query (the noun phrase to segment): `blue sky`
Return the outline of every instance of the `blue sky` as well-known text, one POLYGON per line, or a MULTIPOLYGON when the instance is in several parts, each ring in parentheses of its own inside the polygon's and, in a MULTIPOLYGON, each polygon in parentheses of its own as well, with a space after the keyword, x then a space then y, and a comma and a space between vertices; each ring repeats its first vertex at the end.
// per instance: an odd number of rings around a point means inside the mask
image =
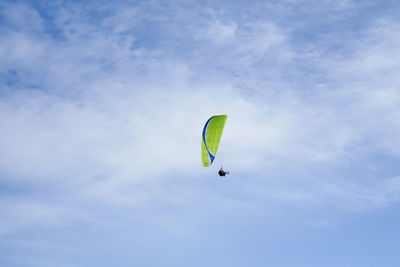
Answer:
POLYGON ((398 266, 400 259, 399 201, 400 191, 400 79, 398 74, 400 69, 400 4, 396 1, 360 1, 344 0, 300 1, 294 0, 268 1, 12 1, 2 0, 0 7, 0 266, 342 266, 398 266), (209 168, 202 168, 200 157, 201 130, 206 120, 213 114, 225 114, 229 116, 214 165, 209 168), (220 179, 216 173, 221 165, 231 172, 228 179, 220 179))

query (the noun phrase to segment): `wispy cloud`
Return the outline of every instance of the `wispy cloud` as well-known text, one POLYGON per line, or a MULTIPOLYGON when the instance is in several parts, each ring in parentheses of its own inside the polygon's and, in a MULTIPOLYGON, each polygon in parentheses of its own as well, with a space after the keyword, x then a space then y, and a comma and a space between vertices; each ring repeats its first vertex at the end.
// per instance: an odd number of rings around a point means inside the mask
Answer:
MULTIPOLYGON (((26 5, 9 5, 4 12, 8 21, 18 28, 13 31, 8 28, 2 43, 4 73, 13 69, 26 74, 19 79, 21 86, 41 86, 44 90, 28 91, 24 90, 4 98, 2 127, 4 136, 2 168, 7 174, 25 179, 48 177, 64 181, 66 176, 75 176, 81 172, 91 181, 103 176, 118 180, 112 173, 119 173, 118 177, 136 177, 122 179, 123 183, 141 179, 149 167, 155 173, 174 171, 190 166, 196 161, 196 132, 210 111, 231 114, 227 129, 224 147, 230 160, 241 170, 259 166, 264 162, 286 161, 325 162, 345 162, 347 157, 357 157, 355 148, 378 136, 380 140, 369 144, 375 145, 390 139, 396 133, 376 131, 368 120, 375 117, 381 128, 394 122, 380 120, 381 110, 378 106, 392 103, 390 113, 396 114, 396 92, 393 86, 384 89, 373 86, 382 78, 368 73, 376 73, 376 67, 396 69, 396 62, 386 48, 394 47, 396 40, 392 24, 380 22, 364 35, 365 42, 356 43, 352 56, 344 58, 327 56, 324 50, 318 51, 318 45, 308 60, 320 59, 315 68, 327 73, 326 82, 312 89, 316 93, 309 99, 302 91, 296 92, 292 82, 283 80, 283 67, 302 68, 297 59, 300 55, 288 37, 289 32, 272 23, 258 20, 236 21, 232 18, 224 24, 214 16, 204 18, 204 25, 193 32, 198 36, 218 43, 198 43, 200 51, 209 50, 200 61, 196 52, 187 60, 174 60, 169 49, 158 47, 147 49, 143 47, 132 48, 138 38, 133 33, 141 20, 139 6, 124 10, 122 14, 108 16, 97 25, 91 23, 85 10, 78 6, 60 8, 57 12, 61 38, 55 38, 45 32, 44 20, 35 10, 26 5), (219 74, 209 80, 207 65, 214 71, 224 65, 225 78, 219 74), (26 15, 20 16, 13 15, 16 8, 26 15), (28 24, 25 18, 32 18, 36 23, 28 24), (223 77, 223 83, 217 81, 216 77, 223 77), (251 79, 247 81, 247 77, 237 77, 248 74, 251 79), (384 37, 376 38, 377 31, 384 37), (363 81, 367 75, 369 83, 363 81)), ((388 85, 397 83, 385 81, 388 85)))
POLYGON ((284 216, 279 207, 316 212, 317 216, 303 219, 317 228, 333 225, 324 211, 328 209, 341 213, 382 208, 398 201, 399 188, 396 168, 399 144, 398 105, 400 98, 398 91, 398 22, 392 18, 380 17, 343 29, 340 23, 350 24, 353 12, 367 7, 354 1, 326 1, 314 5, 300 1, 285 1, 285 5, 277 3, 250 3, 248 7, 229 4, 230 9, 220 8, 216 5, 192 6, 176 2, 168 4, 151 1, 116 5, 104 3, 88 4, 89 8, 75 2, 53 5, 15 4, 7 1, 1 5, 0 42, 0 159, 1 213, 6 215, 0 225, 2 237, 17 236, 25 229, 63 228, 81 223, 85 227, 106 230, 131 224, 140 225, 148 224, 185 236, 198 226, 195 221, 209 212, 218 217, 219 212, 231 217, 234 209, 280 220, 284 216), (223 189, 214 183, 210 188, 208 177, 215 170, 203 169, 199 163, 200 134, 204 121, 213 114, 229 114, 216 164, 223 164, 232 171, 231 179, 223 189), (330 24, 324 15, 335 17, 330 24), (185 227, 180 228, 178 221, 185 221, 185 227))

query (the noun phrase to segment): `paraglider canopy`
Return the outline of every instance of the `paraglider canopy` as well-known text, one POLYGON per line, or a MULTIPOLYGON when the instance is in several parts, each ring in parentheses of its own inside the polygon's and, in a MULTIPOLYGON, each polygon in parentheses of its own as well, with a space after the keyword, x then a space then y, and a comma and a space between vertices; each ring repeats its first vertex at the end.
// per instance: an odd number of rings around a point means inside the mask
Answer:
POLYGON ((211 166, 215 158, 218 148, 227 117, 227 115, 216 115, 209 118, 206 123, 203 129, 202 136, 201 153, 203 166, 206 167, 211 166))

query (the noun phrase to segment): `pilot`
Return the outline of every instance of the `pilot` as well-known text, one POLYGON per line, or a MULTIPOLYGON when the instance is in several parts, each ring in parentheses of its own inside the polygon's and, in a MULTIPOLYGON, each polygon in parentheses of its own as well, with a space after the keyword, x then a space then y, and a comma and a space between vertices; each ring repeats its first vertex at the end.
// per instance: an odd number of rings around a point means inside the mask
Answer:
POLYGON ((219 176, 222 176, 220 177, 227 175, 225 174, 229 174, 229 172, 225 172, 222 167, 221 168, 218 172, 219 176))

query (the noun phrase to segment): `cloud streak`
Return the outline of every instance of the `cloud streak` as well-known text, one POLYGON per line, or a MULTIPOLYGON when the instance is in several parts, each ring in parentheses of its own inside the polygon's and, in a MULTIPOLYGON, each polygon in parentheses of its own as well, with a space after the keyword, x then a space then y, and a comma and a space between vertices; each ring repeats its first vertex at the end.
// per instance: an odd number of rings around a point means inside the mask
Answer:
MULTIPOLYGON (((47 5, 3 3, 1 11, 0 70, 0 195, 2 219, 0 236, 5 240, 14 236, 22 243, 35 236, 19 236, 24 231, 32 232, 36 229, 50 232, 71 227, 75 237, 89 228, 105 231, 129 225, 157 233, 175 235, 182 239, 210 223, 211 216, 223 224, 223 215, 244 224, 246 215, 277 222, 291 216, 285 209, 310 216, 302 221, 319 228, 334 226, 326 210, 339 214, 385 208, 398 201, 399 188, 397 171, 399 139, 398 76, 398 21, 385 17, 358 24, 342 32, 337 26, 344 21, 350 24, 353 11, 368 8, 353 1, 330 2, 307 12, 311 4, 288 0, 285 5, 252 3, 238 12, 236 4, 229 4, 230 9, 222 9, 210 4, 194 8, 177 2, 166 5, 152 1, 132 4, 128 2, 113 6, 103 3, 84 6, 76 2, 47 5), (200 162, 200 134, 204 121, 213 114, 229 114, 216 163, 231 169, 232 179, 222 186, 221 181, 210 180, 215 170, 202 168, 200 162), (322 15, 330 11, 335 18, 325 34, 314 22, 328 23, 322 15), (241 220, 234 215, 235 211, 245 215, 241 220), (348 39, 352 32, 359 38, 348 39), (316 35, 307 37, 308 30, 316 35), (303 14, 312 16, 305 21, 303 14)), ((129 234, 149 244, 151 239, 130 229, 129 234)), ((68 237, 56 235, 57 244, 68 237)))

